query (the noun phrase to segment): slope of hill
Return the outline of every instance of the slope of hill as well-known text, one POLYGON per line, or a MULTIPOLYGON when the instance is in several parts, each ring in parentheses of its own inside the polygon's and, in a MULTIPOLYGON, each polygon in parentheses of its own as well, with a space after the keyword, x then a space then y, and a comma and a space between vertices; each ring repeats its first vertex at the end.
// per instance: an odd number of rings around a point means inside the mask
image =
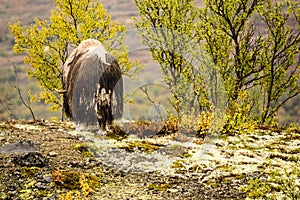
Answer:
MULTIPOLYGON (((299 130, 256 130, 248 134, 238 134, 234 136, 222 137, 208 137, 198 140, 188 137, 183 137, 181 132, 162 137, 148 138, 139 138, 134 129, 132 135, 128 135, 115 140, 108 136, 102 136, 89 132, 83 132, 75 131, 73 123, 38 120, 36 121, 10 121, 0 124, 0 199, 161 199, 205 199, 209 200, 228 199, 253 199, 299 199, 300 177, 299 162, 300 156, 299 152, 300 136, 299 130)), ((149 126, 144 126, 146 132, 149 126)))
MULTIPOLYGON (((10 85, 9 82, 14 83, 16 79, 13 69, 14 63, 18 69, 18 79, 22 93, 25 99, 27 98, 27 91, 30 90, 34 93, 38 93, 39 88, 34 80, 28 80, 25 71, 26 66, 23 65, 23 55, 14 55, 12 51, 14 40, 12 36, 10 35, 7 27, 8 23, 16 19, 20 19, 21 23, 25 25, 32 23, 35 17, 46 19, 50 16, 50 10, 55 8, 55 3, 51 0, 24 0, 20 1, 16 0, 3 0, 0 4, 0 84, 0 89, 1 93, 0 100, 0 120, 5 120, 11 118, 21 118, 30 119, 31 115, 21 102, 17 90, 10 85)), ((119 21, 128 27, 128 37, 125 42, 129 47, 130 52, 129 55, 131 59, 141 61, 145 63, 145 68, 141 75, 140 82, 134 83, 135 87, 145 83, 146 79, 148 83, 155 82, 159 83, 156 77, 161 77, 159 67, 156 63, 152 61, 151 57, 147 51, 138 40, 137 32, 134 28, 132 17, 137 15, 137 9, 133 0, 105 0, 101 1, 109 14, 111 14, 112 18, 119 21)), ((296 122, 300 123, 300 94, 295 99, 289 102, 279 112, 279 118, 282 123, 291 122, 296 122)), ((37 118, 49 118, 53 116, 58 117, 60 116, 60 112, 49 112, 43 103, 32 103, 32 106, 37 118)), ((136 117, 140 117, 135 113, 142 113, 146 111, 143 107, 141 112, 140 110, 132 114, 136 117)), ((130 82, 128 87, 131 87, 133 83, 130 82)), ((202 0, 197 3, 201 5, 202 0)), ((143 100, 143 104, 148 102, 143 100)))

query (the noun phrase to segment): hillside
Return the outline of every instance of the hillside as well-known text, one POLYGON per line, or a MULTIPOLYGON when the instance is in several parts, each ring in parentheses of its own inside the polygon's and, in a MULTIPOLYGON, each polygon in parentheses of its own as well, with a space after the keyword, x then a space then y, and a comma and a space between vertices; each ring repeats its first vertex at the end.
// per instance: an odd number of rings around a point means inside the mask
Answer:
POLYGON ((299 151, 300 137, 299 130, 293 129, 280 130, 276 129, 255 130, 246 134, 240 133, 232 136, 208 135, 204 140, 186 136, 182 131, 162 137, 144 138, 138 138, 140 131, 145 132, 150 127, 138 125, 139 130, 136 129, 137 124, 120 124, 126 135, 113 135, 101 136, 95 133, 75 131, 72 123, 38 120, 36 121, 9 121, 0 125, 0 199, 93 199, 186 199, 229 200, 252 199, 299 199, 300 181, 299 161, 300 157, 299 151))
MULTIPOLYGON (((36 95, 39 91, 39 88, 34 80, 28 80, 25 71, 27 66, 23 66, 23 55, 14 55, 12 51, 13 43, 13 37, 9 34, 7 26, 9 22, 19 18, 21 23, 25 25, 32 23, 35 17, 46 19, 50 16, 50 10, 55 8, 55 3, 51 0, 26 0, 22 1, 12 0, 3 0, 0 5, 0 43, 1 47, 0 52, 0 89, 1 93, 0 102, 0 120, 4 120, 18 118, 31 119, 32 117, 29 112, 22 103, 16 89, 12 87, 9 83, 14 83, 16 79, 13 70, 14 63, 18 69, 18 81, 23 94, 24 99, 27 100, 27 94, 29 90, 36 95)), ((127 36, 125 42, 129 47, 129 53, 130 59, 140 61, 144 64, 145 68, 141 73, 135 83, 126 78, 125 90, 129 93, 142 84, 155 82, 158 85, 156 93, 164 86, 160 84, 160 70, 158 65, 152 60, 150 55, 142 45, 138 37, 137 32, 134 28, 132 17, 137 15, 137 9, 133 0, 104 0, 101 1, 109 14, 111 14, 112 18, 119 21, 128 27, 127 36)), ((279 112, 279 119, 282 125, 290 122, 300 123, 300 95, 287 103, 279 112)), ((127 106, 131 113, 132 117, 136 119, 141 118, 146 118, 149 111, 144 104, 149 104, 145 96, 141 99, 138 97, 144 94, 137 94, 135 101, 141 104, 134 106, 135 111, 131 110, 132 105, 127 106), (140 113, 147 113, 147 114, 140 115, 140 113)), ((41 102, 39 103, 32 103, 31 106, 37 118, 48 119, 52 117, 60 117, 60 111, 54 112, 49 112, 46 105, 41 102)), ((201 1, 197 1, 201 6, 201 1)))

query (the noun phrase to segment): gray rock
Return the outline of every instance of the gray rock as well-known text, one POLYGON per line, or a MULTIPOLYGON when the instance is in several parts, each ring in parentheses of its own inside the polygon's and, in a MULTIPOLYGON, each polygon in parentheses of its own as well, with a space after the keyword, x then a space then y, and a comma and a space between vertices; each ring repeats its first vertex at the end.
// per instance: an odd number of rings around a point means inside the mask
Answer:
POLYGON ((53 151, 52 151, 47 154, 51 157, 54 157, 58 155, 59 154, 53 151))
POLYGON ((45 176, 44 178, 45 182, 49 183, 53 182, 52 178, 49 176, 45 176))
POLYGON ((30 167, 34 166, 39 167, 43 167, 47 165, 48 160, 39 152, 27 152, 29 153, 21 154, 17 155, 13 157, 12 162, 17 165, 30 167))
POLYGON ((12 143, 7 144, 1 147, 0 148, 0 153, 7 153, 24 152, 28 152, 37 151, 38 149, 38 148, 37 144, 32 141, 26 140, 24 141, 20 141, 12 143))
POLYGON ((39 182, 35 184, 35 186, 37 189, 44 190, 48 187, 40 182, 39 182))

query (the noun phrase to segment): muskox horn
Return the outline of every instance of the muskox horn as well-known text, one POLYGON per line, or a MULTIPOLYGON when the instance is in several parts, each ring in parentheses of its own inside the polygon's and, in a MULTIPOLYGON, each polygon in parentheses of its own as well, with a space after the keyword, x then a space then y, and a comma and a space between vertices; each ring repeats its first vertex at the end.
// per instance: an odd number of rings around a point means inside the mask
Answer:
POLYGON ((62 90, 55 89, 56 92, 60 94, 62 94, 66 93, 66 89, 60 89, 62 90))

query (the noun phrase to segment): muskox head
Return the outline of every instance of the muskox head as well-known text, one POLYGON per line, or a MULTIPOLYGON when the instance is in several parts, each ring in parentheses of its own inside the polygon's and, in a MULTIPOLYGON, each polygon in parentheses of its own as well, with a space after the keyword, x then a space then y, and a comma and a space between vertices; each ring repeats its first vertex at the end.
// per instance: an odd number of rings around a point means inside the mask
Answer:
POLYGON ((83 41, 71 54, 64 64, 62 69, 63 73, 64 102, 63 106, 65 114, 74 120, 77 126, 81 126, 87 128, 96 126, 98 124, 102 130, 106 129, 106 125, 110 125, 113 120, 121 117, 123 109, 123 86, 121 70, 116 59, 112 55, 108 53, 99 41, 93 39, 89 39, 83 41))

